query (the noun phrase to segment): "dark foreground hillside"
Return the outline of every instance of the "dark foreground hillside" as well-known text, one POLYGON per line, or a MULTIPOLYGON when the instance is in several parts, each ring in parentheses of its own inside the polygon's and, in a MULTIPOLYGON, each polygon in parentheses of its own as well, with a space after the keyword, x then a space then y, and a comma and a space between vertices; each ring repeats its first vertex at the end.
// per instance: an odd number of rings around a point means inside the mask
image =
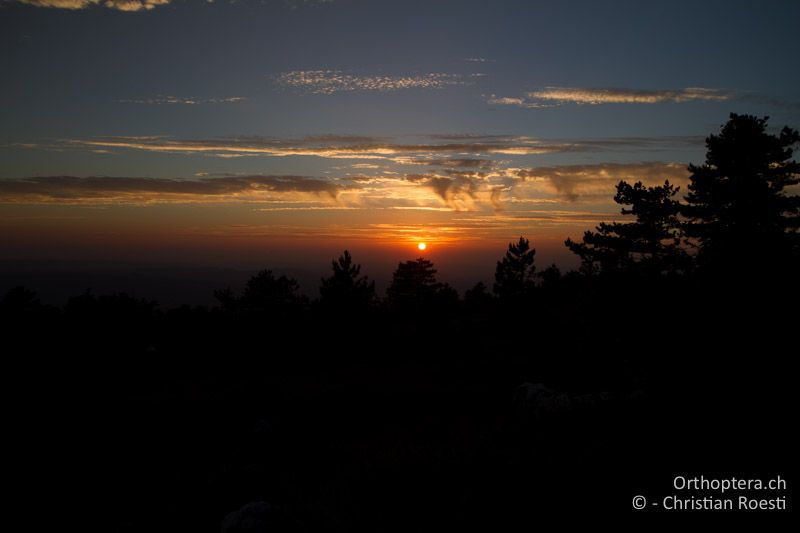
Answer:
POLYGON ((794 318, 779 303, 797 301, 796 288, 764 282, 700 290, 696 279, 642 286, 626 281, 592 282, 567 277, 509 309, 495 301, 442 303, 435 311, 415 310, 413 314, 381 307, 343 313, 307 306, 281 314, 186 308, 157 313, 148 303, 122 297, 77 297, 62 311, 34 306, 4 316, 8 353, 7 389, 20 450, 14 464, 32 490, 44 485, 72 510, 111 531, 407 531, 523 525, 540 516, 581 513, 634 518, 629 501, 637 494, 666 496, 675 475, 786 476, 797 443, 792 431, 794 318), (267 530, 246 525, 266 521, 267 530))

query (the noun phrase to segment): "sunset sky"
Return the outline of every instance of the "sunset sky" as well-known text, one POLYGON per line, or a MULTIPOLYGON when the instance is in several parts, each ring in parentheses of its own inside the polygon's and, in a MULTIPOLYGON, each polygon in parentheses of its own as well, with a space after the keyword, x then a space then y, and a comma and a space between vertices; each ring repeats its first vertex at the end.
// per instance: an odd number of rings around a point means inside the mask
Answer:
POLYGON ((226 267, 326 268, 331 257, 346 247, 375 270, 418 255, 417 242, 424 241, 443 274, 476 280, 490 277, 492 266, 510 240, 527 235, 539 251, 537 262, 575 265, 562 243, 619 212, 612 198, 618 180, 686 183, 686 164, 703 162, 705 136, 716 131, 732 112, 769 115, 771 126, 800 126, 799 3, 795 1, 582 2, 311 0, 0 0, 0 261, 109 261, 207 265, 226 267))

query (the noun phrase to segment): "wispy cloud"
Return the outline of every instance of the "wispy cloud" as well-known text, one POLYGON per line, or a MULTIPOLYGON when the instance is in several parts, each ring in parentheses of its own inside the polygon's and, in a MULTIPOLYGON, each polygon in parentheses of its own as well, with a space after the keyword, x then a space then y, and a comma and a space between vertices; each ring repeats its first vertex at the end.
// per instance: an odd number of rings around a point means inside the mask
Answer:
POLYGON ((276 193, 282 195, 296 193, 317 198, 323 197, 333 201, 345 187, 335 181, 303 176, 252 175, 194 179, 178 179, 135 177, 89 177, 55 176, 0 180, 0 202, 11 203, 96 204, 146 204, 170 202, 174 203, 266 201, 274 198, 276 193))
MULTIPOLYGON (((258 137, 241 137, 218 139, 181 140, 158 137, 118 137, 66 140, 60 148, 119 149, 166 153, 201 154, 220 157, 265 156, 271 157, 312 156, 335 159, 383 159, 392 160, 399 157, 425 159, 430 159, 438 154, 457 154, 461 156, 475 156, 483 154, 527 155, 559 152, 575 150, 575 146, 568 143, 553 144, 526 137, 508 137, 465 139, 459 142, 404 143, 388 142, 384 139, 341 136, 319 136, 294 139, 277 139, 258 137)), ((461 159, 460 163, 465 164, 466 158, 454 158, 461 159)))
POLYGON ((140 98, 122 99, 114 100, 119 103, 144 104, 167 105, 193 105, 210 104, 233 103, 241 103, 248 99, 241 96, 208 98, 210 97, 187 97, 164 95, 159 95, 151 98, 140 98))
POLYGON ((633 164, 610 163, 529 168, 494 168, 489 171, 442 169, 421 173, 376 174, 335 178, 285 175, 198 176, 188 179, 133 177, 88 177, 58 176, 0 179, 0 203, 9 204, 93 206, 176 204, 251 204, 273 211, 322 210, 330 207, 368 209, 417 209, 471 213, 500 213, 519 218, 532 206, 559 206, 566 201, 591 206, 596 212, 615 213, 618 209, 611 200, 616 183, 623 179, 632 183, 640 180, 647 185, 662 183, 665 179, 682 186, 687 182, 688 172, 683 164, 663 162, 646 162, 633 164))
POLYGON ((386 92, 409 89, 440 89, 450 86, 464 84, 460 76, 455 74, 439 73, 431 73, 401 76, 381 75, 373 75, 361 76, 347 73, 337 70, 297 70, 282 73, 276 76, 275 80, 277 84, 286 87, 301 89, 314 94, 331 94, 344 91, 369 91, 386 92))
POLYGON ((169 4, 172 0, 17 0, 18 2, 38 7, 55 8, 59 9, 78 10, 87 8, 93 6, 100 6, 121 11, 131 12, 148 11, 153 9, 158 6, 169 4))
POLYGON ((157 136, 108 136, 78 139, 68 139, 45 143, 20 143, 0 144, 0 149, 50 150, 59 152, 81 150, 94 153, 113 154, 129 151, 221 158, 262 157, 312 157, 335 160, 351 160, 348 164, 332 166, 331 170, 375 170, 409 172, 403 166, 440 167, 440 171, 453 175, 458 171, 494 171, 511 166, 524 167, 531 164, 524 159, 532 156, 562 153, 592 153, 637 151, 652 154, 676 150, 699 149, 704 141, 702 136, 633 137, 621 138, 557 139, 541 139, 525 136, 465 134, 433 134, 410 137, 377 137, 346 135, 319 135, 289 138, 246 136, 215 138, 185 139, 157 136))
POLYGON ((624 104, 638 104, 681 103, 696 101, 726 101, 735 97, 734 92, 717 89, 703 88, 696 87, 670 90, 643 90, 616 88, 600 88, 602 89, 549 87, 544 89, 530 92, 521 97, 499 97, 491 94, 487 99, 487 103, 494 105, 511 106, 526 108, 547 108, 571 103, 581 105, 624 104))
POLYGON ((490 168, 496 165, 496 161, 490 159, 476 158, 448 158, 446 159, 414 160, 412 164, 417 164, 431 166, 437 166, 449 168, 468 168, 472 169, 481 168, 490 168))
MULTIPOLYGON (((131 12, 149 11, 158 6, 170 4, 173 0, 4 0, 7 2, 12 2, 21 3, 38 7, 72 10, 79 10, 88 8, 94 6, 99 6, 120 11, 131 12)), ((283 4, 291 9, 314 6, 333 3, 335 0, 283 0, 283 4)), ((206 0, 207 3, 213 3, 214 0, 206 0)))
POLYGON ((525 108, 543 108, 554 107, 554 105, 535 102, 530 101, 520 97, 500 97, 493 94, 486 98, 488 104, 502 106, 511 106, 525 108))
MULTIPOLYGON (((292 9, 296 9, 304 7, 309 7, 318 6, 326 4, 331 4, 335 2, 335 0, 283 0, 283 3, 292 9)), ((214 0, 207 0, 208 2, 212 2, 214 0)))
POLYGON ((593 105, 617 103, 632 104, 653 104, 667 102, 673 102, 680 103, 692 101, 722 101, 730 99, 733 95, 722 90, 696 87, 674 90, 658 90, 608 89, 552 88, 527 93, 528 98, 550 102, 586 104, 593 105))

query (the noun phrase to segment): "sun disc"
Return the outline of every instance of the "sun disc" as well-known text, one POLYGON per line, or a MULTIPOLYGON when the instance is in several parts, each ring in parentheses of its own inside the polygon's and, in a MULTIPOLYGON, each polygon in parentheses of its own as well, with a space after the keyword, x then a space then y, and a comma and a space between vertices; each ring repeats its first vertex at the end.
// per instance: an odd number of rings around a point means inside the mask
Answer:
POLYGON ((417 247, 420 251, 424 251, 427 247, 426 243, 422 242, 418 243, 417 247))

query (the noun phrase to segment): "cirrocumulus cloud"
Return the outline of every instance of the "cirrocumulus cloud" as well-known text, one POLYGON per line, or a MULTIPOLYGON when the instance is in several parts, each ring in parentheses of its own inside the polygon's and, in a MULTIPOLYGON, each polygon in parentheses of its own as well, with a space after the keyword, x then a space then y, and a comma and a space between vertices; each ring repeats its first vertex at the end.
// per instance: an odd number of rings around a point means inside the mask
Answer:
POLYGON ((169 4, 171 0, 18 0, 22 3, 39 7, 56 8, 60 9, 77 10, 84 9, 92 6, 97 5, 116 10, 129 12, 146 11, 151 10, 158 6, 169 4))

